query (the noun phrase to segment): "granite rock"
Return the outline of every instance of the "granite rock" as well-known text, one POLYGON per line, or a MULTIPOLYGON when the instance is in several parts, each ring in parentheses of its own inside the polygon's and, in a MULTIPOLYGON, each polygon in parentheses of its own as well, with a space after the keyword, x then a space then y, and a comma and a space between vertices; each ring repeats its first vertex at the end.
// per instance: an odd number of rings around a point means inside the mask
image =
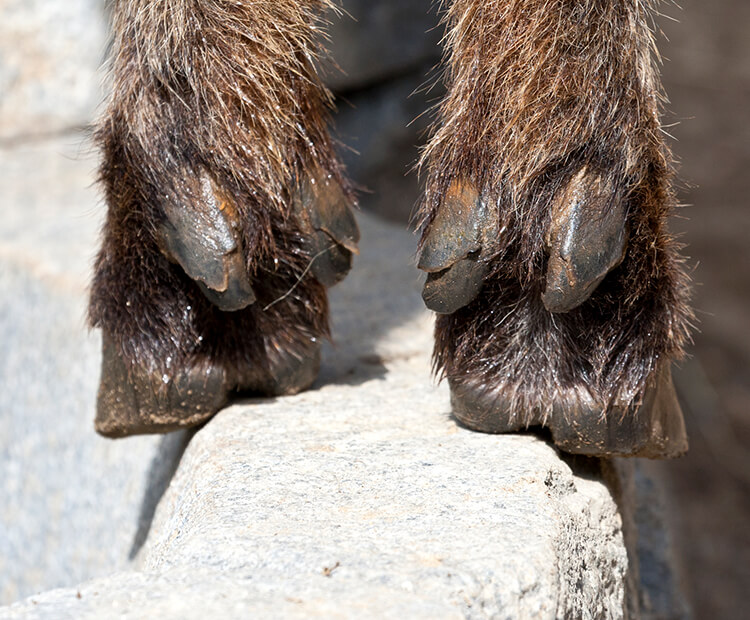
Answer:
POLYGON ((0 23, 0 143, 7 143, 61 132, 73 127, 84 126, 89 122, 101 96, 99 86, 101 79, 98 69, 103 59, 106 43, 104 4, 103 0, 3 0, 2 5, 2 19, 0 23))
POLYGON ((222 412, 198 432, 112 442, 96 438, 91 428, 98 362, 97 339, 84 331, 85 268, 95 243, 95 196, 87 190, 70 191, 95 167, 90 159, 64 157, 64 143, 3 152, 30 180, 7 207, 13 215, 4 220, 2 336, 9 352, 3 359, 1 451, 4 475, 0 548, 5 600, 120 570, 126 572, 72 590, 42 594, 1 612, 0 617, 81 617, 117 614, 132 618, 159 608, 166 617, 194 617, 219 608, 230 618, 276 610, 284 615, 347 615, 437 617, 623 617, 627 557, 617 505, 592 463, 566 463, 549 443, 533 435, 489 436, 462 429, 450 418, 447 388, 434 383, 430 373, 431 317, 422 307, 417 276, 411 262, 415 240, 409 233, 362 215, 362 252, 349 278, 331 292, 334 344, 325 349, 322 373, 314 389, 294 397, 240 402, 222 412))

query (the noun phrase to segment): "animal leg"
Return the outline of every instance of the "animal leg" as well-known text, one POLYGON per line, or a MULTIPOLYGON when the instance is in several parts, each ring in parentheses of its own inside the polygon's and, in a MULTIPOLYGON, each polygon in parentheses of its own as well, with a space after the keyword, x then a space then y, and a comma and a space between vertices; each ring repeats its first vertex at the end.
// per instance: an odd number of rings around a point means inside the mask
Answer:
POLYGON ((310 386, 318 373, 320 341, 329 335, 326 289, 348 273, 359 235, 351 209, 355 199, 337 158, 327 128, 331 97, 318 78, 312 61, 320 50, 317 38, 322 10, 331 7, 327 0, 280 1, 275 3, 168 0, 133 0, 114 4, 113 25, 112 94, 95 136, 103 154, 100 175, 108 207, 101 248, 96 263, 89 310, 90 323, 102 329, 103 357, 95 426, 99 433, 113 437, 168 431, 201 423, 217 412, 237 390, 264 395, 292 394, 310 386))
POLYGON ((446 75, 448 92, 439 109, 438 122, 421 162, 428 175, 419 221, 422 229, 420 268, 428 272, 425 295, 428 306, 441 313, 436 321, 434 365, 449 382, 454 415, 468 427, 487 432, 512 432, 536 425, 548 426, 560 449, 589 455, 671 457, 687 450, 685 428, 670 376, 671 362, 682 355, 690 330, 689 288, 677 248, 665 225, 673 205, 671 156, 659 130, 660 87, 652 56, 653 40, 648 26, 656 2, 582 0, 577 2, 453 0, 446 14, 446 75), (439 291, 439 303, 430 303, 435 289, 433 256, 441 273, 461 272, 458 282, 439 291), (471 192, 456 192, 456 186, 473 188, 471 192))

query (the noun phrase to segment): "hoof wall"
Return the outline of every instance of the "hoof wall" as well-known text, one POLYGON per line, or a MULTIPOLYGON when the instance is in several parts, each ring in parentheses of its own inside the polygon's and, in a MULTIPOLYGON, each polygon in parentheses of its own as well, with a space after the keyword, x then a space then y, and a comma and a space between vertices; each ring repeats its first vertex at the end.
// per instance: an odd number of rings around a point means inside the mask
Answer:
POLYGON ((232 371, 231 379, 225 369, 209 362, 180 369, 167 376, 127 364, 109 338, 104 334, 102 350, 102 366, 95 421, 95 430, 104 437, 117 438, 143 434, 165 433, 202 424, 227 405, 233 392, 238 390, 264 396, 279 396, 295 394, 309 388, 315 380, 320 369, 320 344, 314 341, 298 355, 285 355, 270 363, 270 371, 260 372, 258 368, 232 371))
POLYGON ((540 412, 514 412, 502 395, 491 394, 468 385, 451 382, 451 400, 454 416, 464 425, 474 430, 490 433, 518 432, 532 426, 544 426, 549 428, 556 446, 565 452, 601 457, 642 457, 660 459, 679 457, 687 451, 688 443, 683 416, 674 388, 669 367, 663 367, 652 374, 641 405, 635 410, 627 406, 615 406, 605 416, 590 397, 583 398, 572 396, 554 403, 551 414, 545 418, 540 412))
POLYGON ((104 336, 102 352, 102 367, 95 422, 95 430, 105 437, 116 438, 139 434, 162 433, 198 425, 212 416, 228 402, 228 391, 225 386, 224 371, 212 366, 187 368, 170 377, 154 375, 134 366, 129 368, 109 339, 104 336))

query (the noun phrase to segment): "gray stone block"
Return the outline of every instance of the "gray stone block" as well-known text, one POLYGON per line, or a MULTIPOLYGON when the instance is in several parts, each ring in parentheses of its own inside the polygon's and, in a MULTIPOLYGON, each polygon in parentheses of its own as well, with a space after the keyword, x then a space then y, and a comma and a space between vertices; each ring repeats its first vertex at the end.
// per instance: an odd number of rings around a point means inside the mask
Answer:
POLYGON ((146 493, 159 469, 155 461, 162 441, 158 438, 137 438, 125 444, 106 441, 94 434, 92 420, 99 368, 99 337, 85 328, 85 291, 99 223, 96 196, 91 187, 96 161, 81 155, 80 137, 70 137, 47 144, 0 150, 0 183, 3 199, 0 227, 0 500, 0 602, 6 603, 39 591, 80 581, 126 567, 139 527, 139 515, 148 511, 146 493))
POLYGON ((12 142, 27 137, 53 133, 89 123, 100 96, 99 83, 101 79, 98 69, 103 59, 106 41, 106 31, 103 0, 5 0, 2 4, 2 19, 0 23, 0 142, 12 142))

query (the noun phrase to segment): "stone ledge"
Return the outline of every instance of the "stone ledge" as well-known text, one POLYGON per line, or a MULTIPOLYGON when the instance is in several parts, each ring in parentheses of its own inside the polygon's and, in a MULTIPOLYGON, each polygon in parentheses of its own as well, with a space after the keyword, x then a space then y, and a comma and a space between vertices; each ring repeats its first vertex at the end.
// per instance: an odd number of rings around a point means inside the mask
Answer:
POLYGON ((325 401, 336 412, 335 387, 276 403, 239 405, 224 411, 190 440, 177 472, 158 509, 139 562, 142 573, 121 574, 66 591, 53 591, 7 609, 5 617, 87 617, 117 611, 118 616, 137 618, 145 612, 173 617, 203 618, 209 612, 232 618, 254 613, 277 617, 328 616, 335 610, 341 617, 496 618, 623 617, 627 558, 617 507, 604 483, 573 472, 545 442, 530 436, 487 436, 460 429, 430 408, 414 410, 419 384, 410 394, 395 384, 379 418, 368 418, 363 404, 328 416, 319 405, 325 401))
MULTIPOLYGON (((25 472, 16 485, 5 488, 8 506, 15 506, 6 540, 19 563, 30 561, 23 549, 54 519, 88 524, 92 531, 74 531, 79 552, 60 566, 57 583, 64 583, 64 566, 86 564, 83 552, 113 545, 111 567, 144 570, 104 579, 75 590, 44 594, 0 612, 5 617, 105 614, 117 608, 134 616, 158 603, 169 617, 182 617, 185 606, 196 614, 222 605, 228 593, 242 590, 241 612, 282 608, 290 613, 328 615, 333 608, 346 615, 441 617, 568 617, 578 615, 622 617, 626 592, 627 556, 616 502, 597 472, 573 472, 552 447, 535 436, 488 436, 461 429, 450 419, 447 388, 433 384, 429 365, 432 319, 422 307, 417 276, 412 263, 414 238, 407 232, 362 215, 362 251, 350 277, 331 293, 335 346, 326 346, 322 373, 314 389, 294 397, 238 403, 219 414, 200 431, 106 443, 93 435, 90 423, 97 349, 88 345, 76 352, 81 373, 70 387, 75 420, 54 415, 61 400, 44 402, 45 391, 26 386, 37 398, 6 396, 16 421, 3 441, 13 471, 25 472), (66 453, 59 443, 68 436, 78 457, 70 464, 86 474, 76 480, 73 468, 53 464, 66 453), (90 499, 77 506, 44 502, 61 496, 90 499), (50 438, 44 453, 16 452, 21 445, 42 445, 50 438), (135 564, 128 564, 126 553, 140 550, 135 564), (79 482, 101 489, 93 497, 79 482), (80 390, 92 392, 81 402, 80 390)), ((7 234, 5 260, 17 301, 6 315, 15 323, 2 326, 10 338, 33 341, 42 324, 54 334, 78 333, 74 309, 82 307, 84 286, 59 287, 60 276, 80 279, 81 258, 90 253, 76 246, 63 261, 64 243, 34 254, 34 235, 7 234), (11 258, 35 255, 35 270, 11 258)), ((71 211, 52 205, 34 225, 43 239, 70 221, 71 211)), ((27 571, 67 553, 64 530, 42 544, 27 571)), ((47 195, 43 185, 12 205, 14 227, 47 195)), ((61 146, 13 153, 37 173, 61 146)), ((57 363, 40 379, 64 389, 70 379, 57 363)), ((81 180, 69 171, 50 185, 59 188, 81 180)), ((89 569, 105 575, 107 563, 99 558, 89 569)), ((88 225, 78 232, 92 237, 95 227, 88 225)), ((71 164, 93 170, 90 160, 71 164)), ((70 209, 90 211, 90 204, 70 209)))
POLYGON ((635 565, 629 570, 624 522, 632 521, 633 501, 618 490, 632 483, 632 472, 608 478, 601 461, 564 458, 541 438, 531 435, 489 436, 462 429, 450 418, 447 387, 435 384, 429 371, 432 319, 422 306, 413 258, 414 236, 361 214, 362 251, 349 278, 331 291, 333 346, 325 346, 321 376, 312 390, 294 397, 240 402, 222 412, 199 431, 110 442, 97 437, 91 429, 97 348, 82 327, 85 262, 95 244, 94 194, 65 191, 96 168, 89 159, 66 159, 64 142, 5 152, 29 180, 43 174, 49 183, 31 184, 9 204, 0 241, 3 282, 11 294, 4 297, 2 332, 12 351, 5 371, 37 368, 32 378, 22 374, 2 394, 6 417, 0 441, 5 480, 0 545, 6 597, 120 571, 72 589, 51 591, 0 610, 0 618, 136 616, 157 611, 165 617, 198 617, 217 610, 232 618, 254 613, 285 617, 333 615, 375 617, 626 617, 638 608, 635 565), (34 245, 70 227, 77 243, 34 245))
MULTIPOLYGON (((13 3, 2 31, 7 60, 0 72, 0 176, 4 200, 0 236, 0 336, 3 343, 0 442, 0 603, 11 602, 36 591, 83 582, 79 587, 48 591, 0 610, 0 618, 161 617, 311 617, 635 617, 638 613, 636 534, 645 527, 633 510, 632 471, 610 478, 596 461, 568 461, 534 435, 494 437, 467 432, 450 421, 446 387, 433 385, 430 375, 431 321, 419 298, 418 274, 411 264, 415 241, 407 232, 362 216, 362 253, 350 278, 331 293, 335 346, 326 346, 322 371, 314 390, 293 398, 237 403, 197 432, 107 442, 92 433, 99 339, 84 330, 85 291, 101 210, 90 187, 96 165, 67 128, 88 124, 98 97, 96 72, 105 38, 100 0, 13 3)), ((349 91, 430 63, 439 29, 422 38, 422 0, 407 9, 394 1, 376 9, 356 0, 344 5, 363 13, 360 23, 342 20, 334 47, 349 75, 332 74, 332 86, 349 91), (385 35, 374 42, 386 51, 373 65, 370 43, 357 34, 379 25, 385 35)), ((651 584, 661 617, 679 617, 663 584, 671 580, 659 518, 650 511, 647 536, 640 536, 640 556, 661 572, 645 571, 651 584)), ((366 112, 382 124, 415 115, 404 102, 388 107, 409 90, 402 82, 385 87, 366 112)), ((409 211, 412 201, 393 191, 403 203, 396 211, 409 211)), ((388 144, 410 143, 396 131, 388 144)))

